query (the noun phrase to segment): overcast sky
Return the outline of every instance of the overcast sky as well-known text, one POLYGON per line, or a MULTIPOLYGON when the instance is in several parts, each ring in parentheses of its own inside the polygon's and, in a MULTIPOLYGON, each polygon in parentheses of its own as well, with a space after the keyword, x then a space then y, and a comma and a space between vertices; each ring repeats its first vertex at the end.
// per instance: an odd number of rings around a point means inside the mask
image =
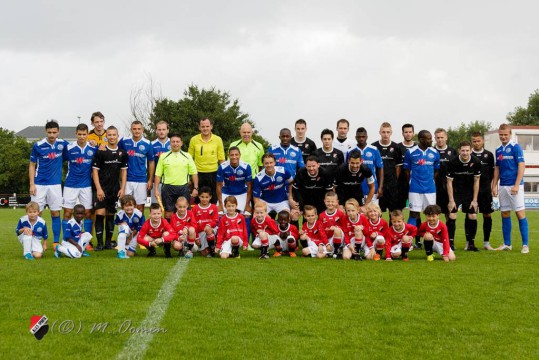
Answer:
POLYGON ((324 127, 335 129, 336 119, 347 118, 353 129, 365 125, 372 141, 377 140, 379 123, 389 121, 394 127, 394 140, 401 141, 400 126, 408 121, 416 125, 416 129, 456 126, 462 122, 482 120, 498 125, 516 105, 525 106, 530 93, 539 87, 538 1, 260 1, 9 1, 3 3, 0 18, 0 104, 2 108, 1 127, 16 131, 31 125, 44 125, 46 119, 57 119, 61 126, 76 125, 79 117, 88 124, 91 112, 99 110, 106 115, 106 123, 122 126, 130 121, 130 93, 152 78, 165 97, 178 100, 189 84, 226 90, 241 102, 242 110, 249 113, 262 135, 276 143, 279 127, 293 127, 295 119, 302 118, 308 121, 308 135, 320 145, 319 134, 324 127))

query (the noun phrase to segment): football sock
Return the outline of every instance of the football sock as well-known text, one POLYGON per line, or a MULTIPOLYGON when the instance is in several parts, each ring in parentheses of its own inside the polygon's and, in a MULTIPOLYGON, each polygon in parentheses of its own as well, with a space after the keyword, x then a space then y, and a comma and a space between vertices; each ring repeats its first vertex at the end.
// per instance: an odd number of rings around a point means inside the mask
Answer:
POLYGON ((502 232, 503 236, 504 244, 510 246, 511 244, 511 237, 512 225, 511 218, 509 217, 502 217, 502 232))
POLYGON ((475 246, 474 243, 477 232, 477 220, 475 219, 467 219, 469 218, 465 219, 468 221, 468 229, 466 229, 467 238, 470 244, 470 245, 475 246))
POLYGON ((61 228, 62 225, 61 224, 60 216, 51 216, 52 222, 52 227, 54 239, 54 243, 58 243, 60 238, 61 228))
POLYGON ((261 256, 266 255, 267 255, 268 251, 268 246, 262 246, 261 249, 261 256))
POLYGON ((453 241, 455 237, 456 224, 456 220, 454 219, 447 219, 446 226, 447 224, 448 233, 450 241, 453 241))
POLYGON ((104 220, 105 216, 101 215, 96 215, 95 220, 95 234, 98 245, 103 245, 103 236, 104 224, 104 220))
POLYGON ((426 255, 428 256, 433 254, 433 245, 434 241, 430 240, 424 240, 424 244, 426 255))
POLYGON ((92 232, 93 222, 91 218, 89 219, 84 219, 83 223, 84 229, 84 231, 89 233, 92 234, 92 232))
POLYGON ((297 246, 296 241, 293 239, 288 239, 287 244, 288 242, 288 248, 290 252, 294 252, 297 246))
POLYGON ((118 240, 118 252, 121 251, 125 251, 126 240, 127 236, 125 233, 121 232, 122 233, 119 233, 117 238, 118 240))
POLYGON ((492 217, 484 217, 483 220, 483 226, 484 242, 487 243, 490 241, 490 236, 492 228, 492 217))
POLYGON ((165 257, 169 258, 172 257, 171 252, 171 243, 169 242, 167 242, 163 244, 164 251, 165 257))
POLYGON ((307 248, 308 246, 308 241, 306 240, 300 240, 300 245, 301 243, 302 248, 307 248))
POLYGON ((192 251, 194 244, 192 243, 188 243, 187 246, 188 250, 191 251, 192 251))
POLYGON ((409 248, 409 244, 403 244, 401 248, 402 253, 402 257, 405 258, 409 257, 408 256, 409 248))
POLYGON ((107 244, 111 242, 114 231, 114 225, 115 227, 114 220, 114 215, 106 215, 105 222, 105 226, 106 232, 105 236, 106 242, 107 244))
POLYGON ((296 226, 296 228, 300 229, 299 228, 299 221, 297 220, 292 220, 291 219, 290 224, 296 226))
POLYGON ((247 232, 247 244, 250 244, 251 234, 251 229, 250 225, 251 221, 251 217, 245 217, 247 232))
POLYGON ((31 253, 32 236, 25 235, 22 237, 23 249, 23 254, 25 255, 31 253))
POLYGON ((524 219, 519 219, 519 227, 522 239, 522 245, 528 245, 529 235, 528 223, 527 218, 522 218, 524 219))
POLYGON ((383 252, 383 249, 376 249, 376 253, 381 256, 382 256, 383 252))
POLYGON ((237 246, 232 246, 232 253, 234 257, 240 256, 239 255, 239 245, 235 245, 237 246))
POLYGON ((208 244, 209 250, 211 255, 213 256, 215 252, 215 241, 213 240, 208 240, 208 244))

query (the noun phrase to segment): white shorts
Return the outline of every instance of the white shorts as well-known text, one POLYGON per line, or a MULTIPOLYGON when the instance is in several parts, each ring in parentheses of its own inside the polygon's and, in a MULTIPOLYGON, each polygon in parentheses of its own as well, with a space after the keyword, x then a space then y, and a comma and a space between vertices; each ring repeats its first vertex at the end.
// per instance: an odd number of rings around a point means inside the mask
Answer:
MULTIPOLYGON (((282 246, 283 242, 284 241, 281 241, 278 235, 268 235, 269 249, 273 249, 275 247, 275 243, 276 241, 280 241, 281 247, 285 248, 282 246)), ((256 236, 252 243, 252 246, 255 248, 260 248, 262 245, 261 239, 257 236, 256 236)))
MULTIPOLYGON (((151 203, 158 203, 157 198, 155 196, 155 187, 152 187, 151 194, 151 203)), ((162 195, 162 183, 160 183, 159 186, 159 191, 162 195)))
MULTIPOLYGON (((68 257, 73 258, 79 258, 82 256, 82 252, 79 251, 76 246, 65 240, 63 240, 57 249, 59 251, 68 257)), ((89 232, 84 232, 81 236, 77 243, 82 248, 83 252, 92 238, 92 236, 89 232)))
MULTIPOLYGON (((204 231, 198 233, 198 237, 200 241, 199 251, 201 251, 209 247, 206 234, 204 231)), ((218 227, 216 227, 213 229, 214 235, 216 237, 218 227)), ((215 240, 216 242, 216 239, 215 240)))
MULTIPOLYGON (((372 198, 371 201, 374 204, 379 204, 379 200, 376 193, 375 193, 372 198)), ((364 202, 365 204, 368 196, 368 195, 364 195, 363 200, 364 198, 364 202)))
POLYGON ((126 242, 125 247, 127 251, 130 251, 134 253, 136 252, 137 244, 136 236, 130 236, 132 235, 132 231, 130 227, 125 223, 123 223, 118 226, 118 235, 123 234, 127 235, 126 236, 126 242))
POLYGON ((69 209, 73 209, 76 204, 79 203, 83 205, 87 210, 92 208, 92 187, 78 188, 64 187, 63 198, 63 207, 69 209))
POLYGON ((524 198, 524 186, 520 184, 519 188, 519 192, 515 195, 511 195, 511 190, 512 186, 499 186, 499 195, 500 211, 519 211, 525 209, 524 198))
MULTIPOLYGON (((222 243, 221 252, 222 253, 226 253, 230 254, 232 253, 232 249, 231 240, 229 239, 230 240, 226 240, 222 243)), ((242 247, 243 245, 243 241, 241 238, 239 241, 239 246, 242 247)))
POLYGON ((399 253, 399 255, 402 251, 402 245, 400 242, 396 245, 393 245, 391 248, 390 252, 392 255, 396 253, 399 253))
POLYGON ((18 236, 19 242, 20 240, 21 245, 23 245, 23 255, 25 255, 25 252, 24 245, 23 241, 25 237, 29 237, 31 238, 30 243, 30 249, 26 250, 31 253, 36 252, 43 253, 43 248, 40 239, 34 236, 26 235, 22 234, 18 236))
MULTIPOLYGON (((422 212, 428 205, 436 205, 436 193, 427 193, 423 194, 421 193, 417 193, 409 192, 409 207, 410 211, 418 212, 422 212)), ((441 210, 444 211, 444 209, 441 210)))
MULTIPOLYGON (((308 247, 310 251, 311 257, 317 257, 319 245, 316 245, 316 243, 310 240, 308 240, 308 247)), ((324 254, 328 254, 329 253, 326 248, 326 246, 323 246, 323 252, 324 254)))
POLYGON ((147 196, 147 184, 145 181, 144 183, 140 182, 127 182, 126 185, 125 194, 128 195, 133 195, 136 201, 137 206, 138 205, 144 205, 146 204, 147 196))
POLYGON ((245 209, 247 197, 247 193, 236 195, 230 195, 223 192, 222 191, 222 196, 223 204, 224 206, 224 201, 226 197, 231 196, 235 197, 238 203, 237 207, 237 211, 238 209, 243 215, 243 213, 245 209))
POLYGON ((35 185, 36 189, 35 195, 31 196, 31 200, 36 202, 39 204, 40 212, 44 209, 45 205, 48 205, 50 210, 55 211, 61 210, 62 206, 62 192, 61 185, 60 184, 56 185, 35 185))
MULTIPOLYGON (((437 241, 433 241, 433 251, 437 253, 441 256, 443 256, 443 243, 437 241)), ((450 249, 450 254, 453 253, 453 250, 450 249)))
POLYGON ((266 203, 267 205, 267 211, 268 213, 272 211, 272 210, 278 213, 283 210, 290 212, 290 208, 288 200, 283 201, 278 203, 266 203))

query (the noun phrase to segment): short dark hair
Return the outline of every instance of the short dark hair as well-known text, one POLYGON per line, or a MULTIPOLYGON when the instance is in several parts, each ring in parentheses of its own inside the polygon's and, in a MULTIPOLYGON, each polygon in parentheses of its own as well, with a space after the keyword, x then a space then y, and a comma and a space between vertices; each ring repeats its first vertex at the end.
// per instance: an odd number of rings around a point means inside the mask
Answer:
POLYGON ((309 161, 314 161, 318 163, 319 163, 319 158, 317 156, 313 155, 309 155, 305 160, 305 164, 309 161))
POLYGON ((73 211, 74 212, 80 211, 84 211, 86 210, 84 206, 82 204, 78 204, 74 206, 73 211))
POLYGON ((424 209, 423 213, 426 215, 440 215, 442 211, 441 210, 440 206, 436 205, 429 205, 424 209))
POLYGON ((265 158, 272 158, 275 162, 276 158, 275 160, 275 155, 272 153, 266 152, 262 157, 262 162, 263 162, 265 158))
POLYGON ((55 128, 59 130, 60 127, 59 126, 58 122, 54 120, 51 120, 46 123, 45 128, 46 130, 49 129, 55 128))
POLYGON ((459 143, 459 148, 464 147, 462 146, 466 146, 471 147, 471 143, 467 140, 464 140, 459 143))
POLYGON ((352 159, 361 159, 362 157, 361 152, 356 149, 353 149, 348 155, 348 160, 352 159))
POLYGON ((414 125, 409 123, 407 123, 401 126, 403 127, 401 129, 403 133, 404 131, 404 129, 407 128, 412 128, 412 131, 416 131, 414 129, 414 125))
POLYGON ((359 127, 358 129, 357 127, 356 134, 361 133, 366 133, 367 135, 367 130, 363 127, 359 127))
POLYGON ((108 127, 107 126, 106 131, 112 130, 114 130, 118 131, 118 129, 114 126, 112 125, 108 127))
POLYGON ((142 122, 139 120, 134 120, 131 124, 131 126, 136 125, 140 125, 144 127, 142 122))
POLYGON ((424 137, 428 134, 431 135, 431 133, 427 130, 421 130, 418 134, 418 138, 420 138, 424 137))
POLYGON ((180 134, 178 133, 174 133, 170 135, 169 134, 169 139, 174 138, 172 137, 176 137, 180 139, 180 140, 182 139, 180 134))
POLYGON ((285 210, 281 210, 277 215, 278 218, 284 216, 286 216, 290 222, 290 214, 289 212, 285 210))
POLYGON ((338 120, 337 123, 337 129, 339 125, 341 123, 346 123, 347 126, 350 127, 350 124, 348 120, 343 118, 343 119, 338 120))
POLYGON ((237 147, 239 146, 231 146, 228 151, 229 154, 232 151, 238 151, 241 155, 241 152, 239 148, 237 147))
POLYGON ((157 209, 161 210, 161 208, 159 204, 157 203, 152 203, 150 206, 150 211, 153 210, 157 210, 157 209))
POLYGON ((208 120, 213 127, 214 123, 213 120, 207 117, 204 117, 199 120, 199 124, 203 121, 208 120))
POLYGON ((79 124, 78 124, 76 128, 76 132, 81 131, 87 131, 87 133, 89 129, 87 125, 83 123, 79 124))
POLYGON ((211 197, 212 192, 211 188, 208 186, 202 186, 199 190, 198 192, 200 196, 203 193, 209 194, 211 197))
POLYGON ((307 124, 305 120, 303 119, 298 119, 297 121, 296 119, 295 125, 302 124, 306 126, 307 126, 307 124))
POLYGON ((324 135, 330 135, 332 139, 334 138, 334 134, 332 130, 325 128, 327 129, 322 130, 320 138, 322 139, 324 135))
POLYGON ((474 131, 473 133, 472 131, 471 137, 479 137, 483 138, 483 134, 482 133, 478 131, 474 131))

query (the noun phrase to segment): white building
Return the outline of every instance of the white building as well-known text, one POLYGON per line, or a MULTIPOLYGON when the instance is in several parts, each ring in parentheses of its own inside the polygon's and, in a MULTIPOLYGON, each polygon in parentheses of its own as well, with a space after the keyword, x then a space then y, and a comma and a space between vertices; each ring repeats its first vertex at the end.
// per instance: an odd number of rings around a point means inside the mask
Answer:
MULTIPOLYGON (((526 167, 524 178, 525 202, 527 208, 539 208, 539 126, 512 126, 511 139, 522 146, 526 167)), ((498 135, 498 129, 485 133, 485 148, 494 153, 496 148, 501 144, 498 135)))

